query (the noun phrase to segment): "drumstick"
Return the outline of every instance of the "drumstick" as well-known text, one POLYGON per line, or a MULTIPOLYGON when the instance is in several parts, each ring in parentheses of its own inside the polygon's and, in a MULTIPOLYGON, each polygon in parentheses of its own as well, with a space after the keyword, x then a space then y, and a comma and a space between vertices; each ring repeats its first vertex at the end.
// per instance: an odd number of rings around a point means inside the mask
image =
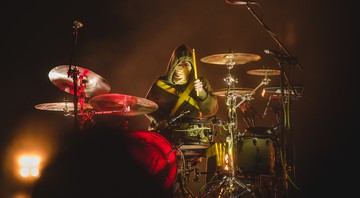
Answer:
MULTIPOLYGON (((193 59, 194 65, 194 76, 196 80, 197 78, 197 71, 196 62, 195 49, 193 49, 192 52, 193 59)), ((197 96, 199 96, 199 92, 197 90, 196 92, 197 96)))

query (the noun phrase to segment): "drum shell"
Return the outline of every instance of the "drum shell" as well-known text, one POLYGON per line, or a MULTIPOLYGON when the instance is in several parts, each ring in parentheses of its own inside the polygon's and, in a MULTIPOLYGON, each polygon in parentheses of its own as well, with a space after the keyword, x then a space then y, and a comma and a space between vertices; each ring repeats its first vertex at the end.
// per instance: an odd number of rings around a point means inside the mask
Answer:
POLYGON ((236 144, 235 155, 236 162, 235 163, 238 169, 242 171, 243 174, 250 176, 266 175, 274 173, 275 157, 275 151, 273 141, 269 136, 243 136, 238 139, 236 144))

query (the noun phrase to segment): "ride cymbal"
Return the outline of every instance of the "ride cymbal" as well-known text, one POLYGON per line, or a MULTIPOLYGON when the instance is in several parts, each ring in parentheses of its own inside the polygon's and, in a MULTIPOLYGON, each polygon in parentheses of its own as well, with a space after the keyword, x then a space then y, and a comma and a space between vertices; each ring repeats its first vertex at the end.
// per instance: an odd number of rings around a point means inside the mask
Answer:
MULTIPOLYGON (((35 108, 40 110, 55 111, 74 111, 74 103, 72 102, 58 102, 56 103, 44 103, 36 105, 35 108)), ((87 103, 84 103, 83 108, 83 110, 90 110, 94 108, 89 104, 87 103)), ((78 110, 82 109, 81 108, 80 104, 78 104, 78 110)))
POLYGON ((95 110, 104 112, 109 111, 116 115, 123 116, 134 116, 146 114, 150 113, 158 109, 158 105, 154 102, 147 99, 133 96, 129 95, 112 93, 113 94, 104 94, 96 96, 90 99, 89 102, 95 110))
POLYGON ((201 58, 200 60, 205 63, 215 64, 222 65, 233 65, 244 64, 249 62, 256 61, 260 60, 261 58, 259 55, 246 53, 225 53, 223 54, 216 54, 201 58))
POLYGON ((247 71, 248 74, 262 76, 269 76, 280 75, 280 70, 270 69, 254 69, 256 70, 251 70, 247 71))
MULTIPOLYGON (((77 97, 84 93, 86 98, 90 98, 97 95, 108 93, 110 92, 110 86, 107 80, 95 73, 85 68, 77 66, 72 66, 72 68, 76 68, 78 71, 78 75, 77 80, 78 78, 77 89, 77 97)), ((70 75, 68 75, 69 65, 61 65, 54 68, 50 71, 48 75, 51 82, 60 89, 70 94, 74 95, 74 86, 73 77, 70 75)))

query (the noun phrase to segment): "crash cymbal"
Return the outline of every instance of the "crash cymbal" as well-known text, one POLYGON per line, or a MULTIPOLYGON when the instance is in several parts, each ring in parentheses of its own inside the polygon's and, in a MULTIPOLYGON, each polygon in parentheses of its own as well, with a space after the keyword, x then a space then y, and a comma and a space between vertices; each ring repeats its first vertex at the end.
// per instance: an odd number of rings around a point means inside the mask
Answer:
POLYGON ((98 111, 111 111, 113 114, 121 116, 134 116, 146 114, 150 113, 158 109, 158 105, 154 102, 147 99, 133 96, 129 95, 112 93, 110 94, 104 94, 96 96, 90 99, 89 102, 94 109, 98 111))
MULTIPOLYGON (((108 81, 99 75, 87 69, 77 66, 72 66, 72 68, 77 68, 79 72, 78 77, 80 83, 76 84, 78 85, 77 95, 80 96, 81 92, 85 93, 85 98, 90 98, 94 96, 102 94, 109 93, 110 89, 110 85, 109 85, 108 81)), ((69 65, 61 65, 54 68, 50 71, 48 75, 51 82, 56 86, 62 90, 73 95, 74 95, 74 88, 73 77, 68 75, 69 65)))
POLYGON ((225 89, 221 89, 217 91, 213 92, 214 95, 223 97, 226 96, 226 93, 235 94, 236 96, 240 96, 248 94, 251 94, 252 93, 254 89, 248 88, 230 88, 230 90, 227 89, 229 88, 223 88, 225 89))
POLYGON ((247 71, 248 74, 262 76, 268 75, 266 76, 280 75, 280 70, 270 69, 256 69, 255 70, 251 70, 247 71))
MULTIPOLYGON (((57 103, 45 103, 36 105, 35 108, 40 110, 55 111, 74 111, 74 103, 72 102, 59 102, 57 103)), ((93 109, 91 105, 87 103, 84 103, 83 108, 83 110, 89 110, 93 109)), ((78 106, 78 110, 82 109, 81 108, 79 103, 78 106)))
POLYGON ((261 58, 259 55, 246 53, 225 53, 223 54, 216 54, 201 58, 200 60, 205 63, 215 64, 222 65, 227 65, 231 64, 232 61, 233 65, 244 64, 249 62, 256 61, 260 60, 261 58))

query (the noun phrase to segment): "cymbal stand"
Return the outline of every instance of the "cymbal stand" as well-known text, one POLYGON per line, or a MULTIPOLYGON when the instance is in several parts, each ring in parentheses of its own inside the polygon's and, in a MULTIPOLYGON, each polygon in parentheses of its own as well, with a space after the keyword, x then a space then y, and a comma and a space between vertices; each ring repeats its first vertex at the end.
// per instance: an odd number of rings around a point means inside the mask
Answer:
MULTIPOLYGON (((248 186, 238 179, 235 173, 233 152, 234 154, 234 138, 235 134, 234 134, 237 129, 237 118, 236 107, 240 105, 236 104, 237 95, 231 92, 231 87, 233 87, 234 83, 237 83, 237 79, 232 76, 230 71, 233 67, 235 63, 232 60, 230 55, 229 60, 227 67, 229 71, 227 76, 224 80, 228 86, 228 90, 226 93, 226 103, 228 111, 228 116, 227 114, 228 120, 227 125, 228 135, 226 138, 227 145, 228 145, 227 149, 228 159, 227 168, 228 174, 225 174, 221 180, 208 183, 201 189, 206 189, 207 185, 217 184, 208 192, 207 192, 201 197, 206 197, 212 193, 216 193, 220 197, 239 197, 248 193, 250 193, 255 197, 254 193, 252 191, 248 186)), ((242 103, 243 101, 239 102, 242 103)))
POLYGON ((246 101, 254 99, 252 97, 259 88, 264 85, 268 85, 271 80, 271 79, 266 76, 268 75, 265 75, 265 76, 256 88, 249 94, 244 94, 243 96, 239 96, 242 98, 242 102, 241 100, 235 107, 235 109, 245 102, 246 101))
MULTIPOLYGON (((82 27, 84 25, 80 22, 75 20, 72 27, 74 29, 73 34, 73 42, 71 50, 69 65, 68 73, 68 77, 72 77, 73 79, 73 89, 74 91, 73 96, 74 108, 74 127, 76 131, 79 127, 78 112, 78 101, 79 103, 78 94, 78 86, 79 78, 78 80, 79 71, 76 66, 74 66, 72 65, 73 61, 73 57, 75 46, 77 42, 78 36, 78 29, 82 27)), ((80 103, 84 104, 84 97, 80 99, 80 103)), ((79 94, 79 95, 83 96, 83 93, 79 94)), ((82 77, 80 80, 82 81, 82 77)))

